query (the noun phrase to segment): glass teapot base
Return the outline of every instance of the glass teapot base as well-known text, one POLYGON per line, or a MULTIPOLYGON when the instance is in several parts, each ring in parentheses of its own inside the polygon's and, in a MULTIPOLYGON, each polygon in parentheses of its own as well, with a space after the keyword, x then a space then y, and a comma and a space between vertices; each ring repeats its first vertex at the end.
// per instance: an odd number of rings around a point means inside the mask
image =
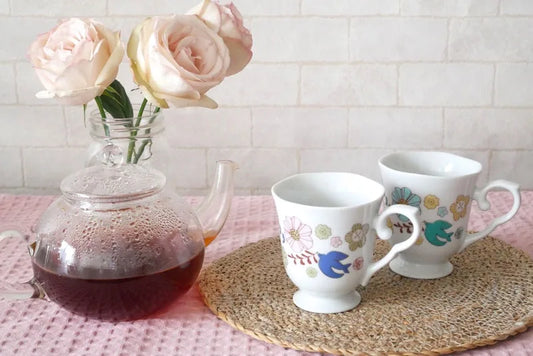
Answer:
POLYGON ((73 278, 68 276, 55 274, 42 268, 34 263, 33 268, 36 278, 40 284, 46 286, 46 293, 49 299, 66 309, 76 314, 98 319, 115 321, 124 320, 133 320, 146 317, 162 309, 187 292, 194 283, 200 272, 204 256, 203 248, 199 253, 186 262, 174 267, 157 273, 135 277, 112 279, 91 279, 73 278))

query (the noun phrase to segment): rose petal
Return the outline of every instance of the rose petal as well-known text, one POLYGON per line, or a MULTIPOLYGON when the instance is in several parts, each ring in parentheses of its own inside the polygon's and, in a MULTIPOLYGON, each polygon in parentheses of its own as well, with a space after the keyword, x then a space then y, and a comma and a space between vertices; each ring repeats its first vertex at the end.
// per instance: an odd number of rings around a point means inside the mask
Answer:
POLYGON ((227 75, 233 75, 243 70, 250 61, 253 54, 251 50, 243 46, 240 41, 228 38, 224 40, 224 44, 225 43, 229 50, 231 61, 227 71, 227 75))

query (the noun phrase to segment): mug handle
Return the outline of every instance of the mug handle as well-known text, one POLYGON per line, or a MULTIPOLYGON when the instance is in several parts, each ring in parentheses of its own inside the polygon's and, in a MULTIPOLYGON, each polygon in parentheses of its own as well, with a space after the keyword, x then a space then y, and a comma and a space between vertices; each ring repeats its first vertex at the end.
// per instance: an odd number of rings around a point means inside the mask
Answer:
POLYGON ((370 264, 367 268, 361 283, 362 286, 366 286, 373 274, 374 274, 396 257, 398 253, 414 245, 418 238, 421 232, 420 215, 419 209, 411 206, 399 204, 395 204, 388 207, 377 217, 373 220, 373 226, 376 231, 378 237, 383 240, 388 240, 392 235, 392 230, 387 226, 386 219, 389 215, 398 214, 406 216, 413 223, 413 230, 411 236, 404 241, 393 245, 388 253, 384 257, 377 261, 370 264))
POLYGON ((480 210, 485 211, 490 210, 490 203, 487 199, 488 192, 494 188, 503 188, 507 190, 512 194, 514 199, 512 208, 505 214, 494 219, 481 231, 467 235, 460 251, 462 251, 468 246, 474 242, 486 236, 498 226, 508 221, 515 215, 519 208, 521 201, 519 190, 519 184, 505 180, 496 180, 489 183, 482 189, 476 188, 473 198, 478 204, 480 210))
MULTIPOLYGON (((30 281, 23 283, 11 283, 4 281, 0 281, 0 298, 8 300, 26 299, 35 298, 44 298, 44 293, 38 286, 33 277, 30 281)), ((9 237, 14 237, 19 238, 25 240, 25 236, 18 231, 14 230, 7 230, 0 233, 0 242, 9 237)), ((32 246, 29 246, 30 254, 33 252, 32 246)))

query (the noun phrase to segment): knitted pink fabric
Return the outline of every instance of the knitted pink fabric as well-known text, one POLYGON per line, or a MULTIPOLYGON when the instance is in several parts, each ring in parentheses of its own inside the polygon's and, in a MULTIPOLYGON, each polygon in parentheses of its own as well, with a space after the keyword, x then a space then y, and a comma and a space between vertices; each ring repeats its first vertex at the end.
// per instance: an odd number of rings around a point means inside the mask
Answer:
MULTIPOLYGON (((307 355, 308 353, 289 350, 254 339, 234 329, 214 316, 202 302, 196 286, 165 311, 148 319, 131 322, 114 323, 88 319, 70 313, 45 300, 9 301, 0 300, 0 355, 222 355, 307 355)), ((223 230, 215 242, 207 248, 205 262, 207 264, 250 242, 276 235, 279 231, 272 198, 268 196, 245 196, 234 198, 231 213, 223 230)), ((0 195, 0 230, 16 229, 31 235, 31 228, 54 198, 49 196, 26 196, 0 195)), ((533 192, 522 192, 522 207, 513 219, 490 234, 528 252, 533 257, 533 192)), ((12 282, 28 280, 31 276, 31 264, 23 242, 11 237, 0 244, 0 278, 12 282)), ((509 355, 518 356, 533 355, 533 329, 490 347, 481 348, 457 354, 483 356, 509 355)), ((474 207, 470 219, 469 230, 479 230, 493 217, 506 211, 511 205, 511 195, 495 191, 489 195, 493 209, 482 213, 474 207)), ((192 203, 197 202, 198 198, 188 198, 192 203)))

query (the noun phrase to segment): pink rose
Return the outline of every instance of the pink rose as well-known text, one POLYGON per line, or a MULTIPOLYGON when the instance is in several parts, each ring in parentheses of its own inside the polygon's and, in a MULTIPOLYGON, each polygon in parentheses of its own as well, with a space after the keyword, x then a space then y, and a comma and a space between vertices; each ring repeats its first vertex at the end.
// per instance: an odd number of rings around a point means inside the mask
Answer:
POLYGON ((190 10, 187 14, 194 14, 201 18, 207 25, 223 38, 224 42, 229 49, 231 61, 228 70, 227 75, 232 75, 238 73, 248 64, 252 57, 252 53, 251 49, 253 41, 250 31, 244 27, 242 17, 237 8, 231 3, 226 5, 222 5, 217 2, 212 2, 209 0, 204 0, 203 2, 190 10))
POLYGON ((139 85, 145 97, 152 103, 163 108, 167 108, 171 105, 176 107, 191 106, 200 106, 212 108, 216 108, 217 104, 205 95, 207 91, 221 82, 225 77, 230 61, 228 49, 221 38, 203 22, 198 17, 190 15, 176 15, 170 16, 148 18, 136 27, 130 37, 127 48, 127 54, 130 59, 135 82, 139 85))
POLYGON ((124 54, 124 46, 120 41, 120 32, 113 32, 97 22, 87 19, 72 18, 61 23, 49 32, 39 36, 31 46, 28 55, 38 77, 46 90, 38 92, 36 97, 43 98, 57 98, 63 105, 78 105, 85 104, 101 94, 114 80, 118 72, 118 68, 124 54))

